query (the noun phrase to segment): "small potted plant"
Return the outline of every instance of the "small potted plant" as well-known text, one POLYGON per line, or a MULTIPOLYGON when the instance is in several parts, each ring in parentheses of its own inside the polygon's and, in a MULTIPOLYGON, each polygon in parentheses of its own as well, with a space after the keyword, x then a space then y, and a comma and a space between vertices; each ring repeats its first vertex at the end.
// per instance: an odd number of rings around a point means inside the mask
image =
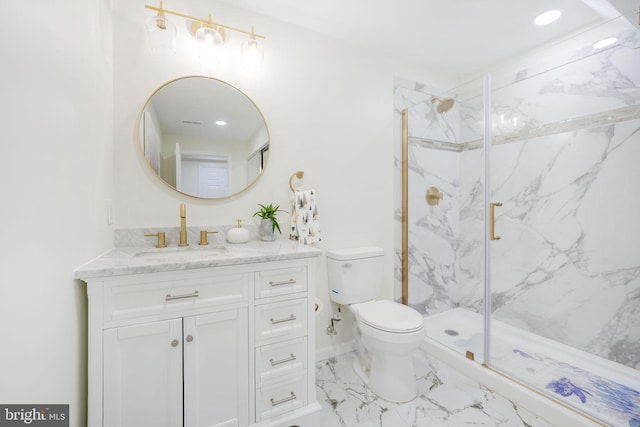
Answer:
POLYGON ((281 234, 281 230, 276 215, 280 212, 287 212, 280 209, 279 205, 275 205, 272 203, 266 206, 262 204, 257 204, 261 208, 252 215, 257 216, 261 218, 259 229, 260 238, 265 241, 273 241, 276 237, 275 233, 276 229, 281 234))

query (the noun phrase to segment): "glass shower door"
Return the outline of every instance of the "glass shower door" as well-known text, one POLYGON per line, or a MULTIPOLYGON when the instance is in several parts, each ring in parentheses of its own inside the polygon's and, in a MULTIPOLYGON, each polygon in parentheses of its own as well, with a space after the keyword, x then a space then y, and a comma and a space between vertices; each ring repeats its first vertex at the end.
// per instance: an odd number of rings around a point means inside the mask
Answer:
POLYGON ((428 336, 455 351, 481 362, 484 353, 483 308, 484 293, 483 212, 484 199, 483 132, 483 93, 482 80, 476 80, 446 91, 440 91, 420 85, 411 84, 396 89, 397 98, 410 106, 406 109, 407 179, 407 224, 408 244, 403 259, 407 259, 408 304, 425 315, 428 336))
MULTIPOLYGON (((623 42, 603 50, 582 48, 580 56, 570 56, 563 62, 550 67, 527 68, 505 84, 494 81, 490 92, 491 106, 490 201, 494 211, 494 240, 488 240, 491 317, 490 322, 490 366, 561 402, 614 426, 640 425, 640 348, 638 344, 640 336, 640 238, 640 194, 628 186, 640 181, 640 63, 638 55, 640 36, 624 22, 611 21, 606 28, 597 28, 598 35, 610 30, 623 42)), ((586 32, 574 41, 574 48, 589 38, 586 32)))

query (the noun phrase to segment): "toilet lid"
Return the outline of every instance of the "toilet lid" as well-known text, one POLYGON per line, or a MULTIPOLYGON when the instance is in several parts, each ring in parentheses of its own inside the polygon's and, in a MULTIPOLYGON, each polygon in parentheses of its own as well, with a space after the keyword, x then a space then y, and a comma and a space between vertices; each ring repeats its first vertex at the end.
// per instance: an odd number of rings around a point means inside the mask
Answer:
POLYGON ((423 327, 424 320, 422 315, 412 308, 401 304, 386 300, 372 301, 358 305, 358 315, 360 320, 373 327, 390 332, 412 332, 418 330, 423 327))

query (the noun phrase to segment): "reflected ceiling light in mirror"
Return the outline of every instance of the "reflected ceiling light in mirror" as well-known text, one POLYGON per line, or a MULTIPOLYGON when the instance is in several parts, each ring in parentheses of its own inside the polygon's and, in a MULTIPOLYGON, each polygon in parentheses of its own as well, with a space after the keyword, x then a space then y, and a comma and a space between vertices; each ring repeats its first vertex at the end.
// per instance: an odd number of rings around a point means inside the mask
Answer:
POLYGON ((243 69, 260 69, 262 64, 263 54, 263 50, 261 40, 266 37, 254 33, 253 26, 250 32, 211 21, 211 16, 206 20, 198 18, 163 8, 161 1, 159 7, 146 5, 143 7, 158 12, 147 20, 147 27, 155 29, 172 28, 173 38, 173 53, 176 50, 175 45, 175 26, 167 19, 165 15, 171 15, 186 19, 187 30, 195 38, 199 57, 208 62, 219 63, 221 59, 222 47, 226 41, 225 31, 231 31, 240 33, 249 37, 248 41, 242 45, 241 51, 243 59, 243 69), (244 53, 246 49, 246 56, 244 53))
POLYGON ((219 120, 215 121, 215 124, 219 126, 224 126, 228 123, 226 121, 222 120, 219 120))
POLYGON ((149 41, 152 52, 165 55, 173 55, 176 51, 176 26, 168 20, 162 7, 162 1, 161 3, 156 15, 149 17, 146 22, 146 27, 149 41))
POLYGON ((593 44, 593 48, 597 49, 601 49, 612 45, 616 43, 619 40, 615 37, 610 37, 601 40, 593 44))
POLYGON ((257 39, 254 33, 253 27, 252 26, 251 37, 243 43, 241 48, 242 64, 243 70, 249 72, 259 71, 262 67, 264 55, 263 43, 257 39))
POLYGON ((534 23, 535 25, 542 26, 550 24, 554 22, 559 19, 562 14, 562 12, 558 10, 551 10, 541 14, 535 18, 534 23))

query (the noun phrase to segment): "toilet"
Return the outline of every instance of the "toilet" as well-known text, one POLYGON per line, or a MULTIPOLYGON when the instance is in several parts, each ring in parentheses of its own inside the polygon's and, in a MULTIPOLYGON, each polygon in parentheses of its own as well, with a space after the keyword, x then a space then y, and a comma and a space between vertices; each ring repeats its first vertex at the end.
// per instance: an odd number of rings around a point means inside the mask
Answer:
POLYGON ((354 334, 357 345, 358 356, 354 361, 354 369, 373 393, 386 400, 393 402, 408 402, 417 396, 417 386, 413 367, 412 354, 419 346, 426 335, 423 316, 411 307, 387 300, 377 300, 383 282, 384 252, 380 247, 360 247, 327 251, 328 280, 331 300, 339 304, 346 305, 355 316, 354 334))

